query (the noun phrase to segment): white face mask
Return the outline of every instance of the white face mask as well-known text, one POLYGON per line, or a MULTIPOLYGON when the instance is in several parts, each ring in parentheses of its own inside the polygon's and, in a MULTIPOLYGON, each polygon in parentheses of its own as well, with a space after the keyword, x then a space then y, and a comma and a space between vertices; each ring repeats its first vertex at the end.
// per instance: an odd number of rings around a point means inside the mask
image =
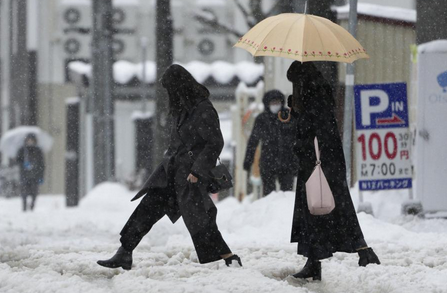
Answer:
POLYGON ((269 108, 271 112, 271 113, 276 114, 280 111, 281 107, 281 105, 280 104, 276 104, 274 105, 270 105, 269 108))

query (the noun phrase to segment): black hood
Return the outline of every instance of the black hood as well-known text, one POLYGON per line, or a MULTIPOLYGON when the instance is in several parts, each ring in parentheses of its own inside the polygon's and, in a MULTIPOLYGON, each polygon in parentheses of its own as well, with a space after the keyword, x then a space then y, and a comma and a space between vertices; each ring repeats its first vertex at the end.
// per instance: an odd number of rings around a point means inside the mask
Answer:
POLYGON ((304 83, 325 83, 324 77, 318 69, 313 62, 306 62, 302 63, 298 61, 292 63, 287 72, 287 79, 293 83, 299 82, 300 81, 304 81, 304 83))
POLYGON ((287 79, 293 83, 294 91, 294 95, 297 93, 295 98, 299 99, 307 112, 316 115, 319 113, 324 113, 323 109, 329 109, 333 111, 335 104, 330 85, 318 69, 313 62, 305 62, 303 63, 296 61, 292 63, 287 72, 287 79))
POLYGON ((208 98, 210 94, 206 87, 196 81, 192 75, 183 67, 177 64, 173 64, 167 68, 160 80, 163 87, 168 91, 170 112, 175 115, 181 112, 182 108, 189 111, 202 100, 208 98))
POLYGON ((285 97, 283 93, 281 91, 277 90, 270 90, 264 94, 263 100, 264 108, 265 111, 268 111, 269 105, 271 101, 276 100, 280 100, 283 107, 285 103, 285 97))

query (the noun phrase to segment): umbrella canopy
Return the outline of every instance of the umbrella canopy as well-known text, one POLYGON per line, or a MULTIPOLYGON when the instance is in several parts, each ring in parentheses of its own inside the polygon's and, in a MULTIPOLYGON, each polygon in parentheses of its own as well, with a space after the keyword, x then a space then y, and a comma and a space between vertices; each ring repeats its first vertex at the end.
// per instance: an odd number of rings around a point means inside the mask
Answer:
POLYGON ((297 60, 302 62, 311 61, 330 61, 350 63, 362 58, 369 58, 366 51, 354 37, 346 30, 337 24, 325 18, 313 15, 293 13, 285 13, 267 18, 256 25, 245 34, 234 46, 247 50, 254 56, 266 56, 283 57, 297 60))
POLYGON ((11 158, 15 158, 19 149, 24 145, 25 139, 28 134, 34 134, 37 139, 38 145, 45 153, 51 150, 53 143, 53 138, 49 134, 38 127, 34 126, 21 126, 5 132, 0 141, 0 150, 7 156, 11 158))

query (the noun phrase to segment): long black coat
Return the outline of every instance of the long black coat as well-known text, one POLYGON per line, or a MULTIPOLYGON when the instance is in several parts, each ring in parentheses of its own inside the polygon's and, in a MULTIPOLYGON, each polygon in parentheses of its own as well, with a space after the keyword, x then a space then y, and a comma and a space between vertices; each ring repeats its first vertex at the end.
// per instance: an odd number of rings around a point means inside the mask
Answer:
POLYGON ((22 185, 27 184, 37 185, 39 182, 39 180, 43 180, 44 176, 45 165, 43 153, 41 149, 37 146, 24 146, 19 149, 16 159, 20 169, 20 176, 22 185))
MULTIPOLYGON (((188 225, 191 234, 193 235, 207 225, 209 220, 205 215, 207 211, 215 207, 207 191, 209 183, 209 172, 216 164, 217 159, 224 145, 217 112, 208 98, 203 98, 188 111, 184 110, 179 117, 173 117, 169 146, 164 156, 163 162, 158 166, 144 185, 141 191, 135 196, 134 200, 144 195, 149 196, 159 196, 158 190, 168 187, 168 180, 174 180, 175 192, 167 196, 174 199, 167 214, 173 223, 177 221, 183 212, 187 212, 193 215, 194 225, 188 225), (199 179, 198 183, 192 184, 186 180, 190 173, 195 174, 199 179), (187 153, 192 151, 192 157, 187 153)), ((184 217, 185 220, 192 217, 184 217)))
POLYGON ((244 162, 244 169, 248 171, 253 163, 257 146, 261 141, 261 146, 260 168, 261 174, 265 172, 272 173, 280 172, 283 173, 291 173, 296 174, 296 170, 298 165, 296 156, 292 152, 294 142, 296 134, 296 125, 297 119, 293 116, 289 122, 283 123, 278 119, 278 115, 270 112, 269 107, 269 103, 273 100, 279 99, 284 106, 284 96, 278 91, 270 91, 263 97, 264 111, 256 117, 254 126, 248 142, 244 162))
MULTIPOLYGON (((335 251, 346 252, 354 252, 359 248, 366 246, 352 201, 346 178, 346 168, 342 145, 334 113, 334 101, 330 87, 320 74, 313 75, 309 73, 312 78, 306 81, 302 98, 304 111, 299 114, 297 137, 295 150, 300 162, 298 176, 291 238, 291 242, 298 242, 298 254, 319 259, 330 257, 335 251), (305 184, 314 169, 316 159, 314 143, 315 135, 318 139, 321 156, 321 166, 331 188, 335 201, 335 208, 329 215, 315 216, 310 214, 307 204, 305 184)), ((288 74, 293 74, 293 66, 303 66, 293 63, 288 74)), ((296 72, 293 78, 297 78, 296 72)))

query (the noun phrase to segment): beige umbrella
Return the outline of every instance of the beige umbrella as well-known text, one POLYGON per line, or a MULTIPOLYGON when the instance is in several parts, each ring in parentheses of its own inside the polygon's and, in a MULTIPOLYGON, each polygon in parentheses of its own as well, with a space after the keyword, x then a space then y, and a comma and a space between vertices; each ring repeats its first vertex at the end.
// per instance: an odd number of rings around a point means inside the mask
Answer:
POLYGON ((354 37, 346 30, 340 26, 325 18, 307 14, 289 13, 285 13, 267 18, 256 25, 245 34, 234 46, 247 50, 254 56, 268 56, 281 57, 293 59, 303 62, 310 61, 333 61, 338 62, 351 63, 358 59, 369 58, 366 51, 354 37))

